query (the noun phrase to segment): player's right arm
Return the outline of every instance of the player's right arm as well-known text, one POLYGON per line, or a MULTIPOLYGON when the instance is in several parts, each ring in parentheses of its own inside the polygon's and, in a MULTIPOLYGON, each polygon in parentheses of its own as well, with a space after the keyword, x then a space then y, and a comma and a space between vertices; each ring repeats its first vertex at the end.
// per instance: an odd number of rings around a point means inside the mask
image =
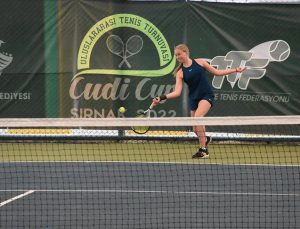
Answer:
MULTIPOLYGON (((180 96, 183 88, 183 73, 181 69, 177 72, 176 77, 176 82, 174 91, 165 95, 165 99, 172 99, 180 96)), ((160 96, 153 99, 154 106, 155 105, 157 105, 161 100, 160 96)))

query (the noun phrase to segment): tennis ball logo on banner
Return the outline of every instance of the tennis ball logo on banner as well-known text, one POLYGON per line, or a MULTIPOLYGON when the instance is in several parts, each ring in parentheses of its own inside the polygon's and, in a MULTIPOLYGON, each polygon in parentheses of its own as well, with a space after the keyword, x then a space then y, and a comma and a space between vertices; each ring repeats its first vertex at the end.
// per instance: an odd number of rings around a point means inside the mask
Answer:
POLYGON ((214 76, 212 83, 213 87, 217 89, 221 89, 224 81, 225 77, 230 84, 232 88, 237 84, 238 88, 242 90, 247 90, 250 80, 261 79, 265 75, 266 71, 266 66, 271 62, 281 62, 285 60, 289 57, 290 51, 290 47, 288 43, 282 40, 271 41, 265 42, 256 46, 248 51, 231 51, 226 54, 226 56, 217 56, 210 60, 211 65, 215 66, 220 69, 232 68, 241 67, 248 67, 245 71, 241 73, 233 73, 226 76, 214 76))
POLYGON ((105 18, 96 23, 87 33, 83 39, 80 46, 77 61, 77 65, 78 73, 73 78, 73 80, 82 75, 115 75, 149 77, 157 77, 169 74, 174 68, 177 60, 172 55, 168 44, 164 36, 157 27, 147 20, 139 16, 130 14, 116 14, 105 18), (108 49, 113 55, 117 56, 122 59, 118 65, 118 69, 91 69, 90 64, 91 54, 96 43, 103 35, 112 30, 118 28, 131 28, 143 33, 153 42, 157 51, 160 65, 160 69, 138 70, 133 70, 129 59, 133 56, 138 55, 143 47, 143 39, 138 35, 134 35, 130 37, 125 41, 121 39, 118 35, 110 34, 106 40, 106 45, 108 49), (129 69, 120 69, 124 65, 129 69))

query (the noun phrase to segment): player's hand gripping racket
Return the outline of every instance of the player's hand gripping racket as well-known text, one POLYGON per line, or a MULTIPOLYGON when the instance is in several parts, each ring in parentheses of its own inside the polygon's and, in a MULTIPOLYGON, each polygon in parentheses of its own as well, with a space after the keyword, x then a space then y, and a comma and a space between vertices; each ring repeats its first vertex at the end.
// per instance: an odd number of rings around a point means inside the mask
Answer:
MULTIPOLYGON (((135 133, 140 134, 144 134, 151 128, 148 126, 132 126, 131 128, 135 133)), ((150 117, 150 112, 154 106, 154 103, 152 103, 148 109, 140 113, 135 117, 140 118, 146 118, 150 117)))

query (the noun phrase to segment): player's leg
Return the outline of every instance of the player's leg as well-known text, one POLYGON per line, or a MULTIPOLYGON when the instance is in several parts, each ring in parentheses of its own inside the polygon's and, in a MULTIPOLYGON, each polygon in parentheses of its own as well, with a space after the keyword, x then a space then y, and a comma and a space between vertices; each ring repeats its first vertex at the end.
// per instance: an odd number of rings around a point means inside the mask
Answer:
MULTIPOLYGON (((193 127, 194 131, 198 137, 199 141, 199 150, 194 156, 193 154, 193 158, 203 158, 208 157, 208 154, 207 145, 211 139, 210 138, 209 136, 207 139, 206 135, 205 126, 198 125, 200 126, 195 126, 193 127)), ((198 104, 198 106, 196 110, 191 112, 191 116, 194 117, 203 117, 207 114, 211 107, 211 103, 209 101, 205 100, 200 100, 198 104)))
MULTIPOLYGON (((206 148, 208 144, 212 141, 212 137, 210 136, 206 136, 205 145, 206 148)), ((193 131, 199 138, 200 136, 198 134, 197 127, 195 126, 193 126, 193 131)), ((203 125, 204 133, 206 133, 205 125, 204 127, 203 125)), ((200 145, 200 140, 199 142, 199 147, 200 145)), ((194 117, 193 115, 192 117, 194 117)))

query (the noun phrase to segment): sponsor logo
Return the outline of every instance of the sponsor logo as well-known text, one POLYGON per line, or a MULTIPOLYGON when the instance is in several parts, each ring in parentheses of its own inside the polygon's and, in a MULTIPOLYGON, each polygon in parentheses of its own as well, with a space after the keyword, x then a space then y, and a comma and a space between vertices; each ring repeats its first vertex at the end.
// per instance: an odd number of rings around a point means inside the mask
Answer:
POLYGON ((275 40, 262 43, 247 51, 230 51, 224 56, 217 56, 210 60, 207 59, 211 64, 217 68, 221 69, 241 67, 246 67, 247 69, 241 73, 234 73, 224 76, 213 76, 212 85, 216 90, 215 95, 215 100, 230 101, 237 102, 235 101, 266 103, 289 103, 290 99, 291 93, 287 92, 283 92, 257 91, 247 90, 253 80, 261 80, 266 74, 268 64, 272 62, 284 62, 289 56, 291 51, 288 43, 282 40, 275 40), (240 90, 222 90, 226 79, 232 89, 237 88, 240 90))
MULTIPOLYGON (((0 50, 0 75, 1 75, 4 69, 8 67, 11 63, 13 59, 13 58, 12 54, 0 50)), ((5 42, 1 40, 0 41, 0 49, 5 42)))
MULTIPOLYGON (((0 99, 1 101, 5 100, 9 101, 10 100, 30 100, 32 95, 30 94, 32 93, 22 92, 6 92, 0 91, 0 99)), ((11 64, 13 60, 13 56, 12 54, 2 50, 1 48, 4 46, 5 42, 1 40, 0 41, 0 76, 6 68, 11 64)))
POLYGON ((78 54, 77 65, 78 73, 72 78, 74 79, 83 75, 119 75, 128 76, 151 77, 157 77, 169 74, 174 68, 176 63, 176 59, 172 54, 168 43, 164 36, 156 26, 146 19, 136 15, 130 14, 115 14, 102 19, 93 26, 86 34, 81 43, 78 54), (159 69, 137 70, 133 70, 129 58, 140 53, 143 47, 143 39, 138 34, 132 35, 125 43, 119 36, 112 34, 106 39, 106 45, 108 50, 113 54, 120 57, 121 61, 117 67, 120 68, 125 64, 128 69, 92 69, 90 65, 92 51, 97 42, 101 39, 103 35, 117 28, 130 28, 142 33, 148 37, 153 43, 157 51, 160 65, 159 69))
MULTIPOLYGON (((167 93, 173 90, 173 85, 158 85, 149 82, 151 78, 169 75, 176 65, 176 58, 171 52, 169 44, 161 31, 151 22, 144 18, 137 15, 129 14, 116 14, 104 18, 91 27, 82 40, 79 49, 77 59, 77 72, 72 79, 69 91, 70 98, 74 100, 78 100, 82 99, 86 101, 92 100, 119 101, 124 101, 133 96, 136 100, 141 101, 154 97, 158 94, 167 93), (113 59, 118 62, 112 69, 104 68, 95 68, 91 63, 96 56, 92 56, 93 50, 100 50, 94 48, 102 44, 101 48, 107 53, 111 54, 113 59), (154 50, 157 54, 152 57, 158 64, 156 69, 151 69, 139 68, 135 63, 134 58, 144 59, 142 55, 145 48, 154 50), (118 35, 118 30, 128 30, 131 36, 125 39, 118 35), (104 75, 114 76, 113 82, 106 82, 103 78, 104 75), (145 47, 146 40, 143 39, 147 39, 147 45, 151 43, 151 47, 145 47), (138 83, 132 77, 139 77, 138 83), (96 84, 93 77, 98 77, 96 84)), ((96 109, 88 107, 80 108, 77 104, 70 110, 72 117, 114 117, 116 114, 112 109, 96 109)), ((102 54, 101 58, 106 58, 102 54)), ((124 114, 118 114, 120 116, 124 114)))
POLYGON ((267 65, 271 62, 281 62, 285 60, 289 57, 290 53, 290 47, 288 43, 282 40, 276 40, 274 41, 269 41, 258 45, 248 51, 232 51, 228 52, 225 56, 217 56, 210 60, 207 60, 214 66, 220 69, 232 68, 241 67, 248 67, 245 71, 241 73, 233 73, 222 77, 218 76, 214 76, 212 83, 212 86, 217 89, 221 89, 223 85, 225 79, 229 82, 232 88, 234 88, 236 84, 239 89, 243 90, 247 89, 251 80, 257 80, 262 78, 265 74, 267 65))

